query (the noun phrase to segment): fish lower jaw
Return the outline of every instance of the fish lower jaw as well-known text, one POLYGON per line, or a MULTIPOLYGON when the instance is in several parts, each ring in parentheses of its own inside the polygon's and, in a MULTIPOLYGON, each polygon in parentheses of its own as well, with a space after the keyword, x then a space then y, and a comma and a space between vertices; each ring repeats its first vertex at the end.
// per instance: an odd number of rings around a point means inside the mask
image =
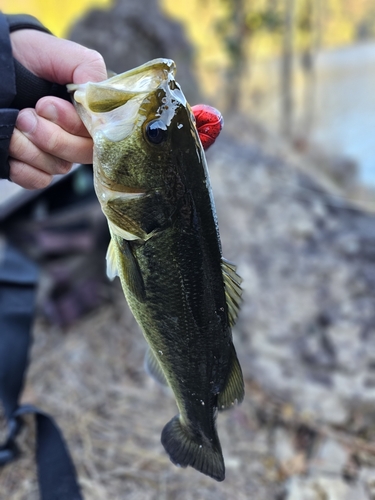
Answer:
POLYGON ((94 185, 96 193, 98 199, 102 205, 114 200, 121 200, 126 201, 139 198, 145 195, 145 191, 139 190, 139 191, 125 186, 121 186, 121 189, 115 189, 119 187, 118 186, 114 189, 110 187, 104 183, 95 181, 94 185))
POLYGON ((106 176, 102 165, 98 162, 94 162, 94 186, 97 197, 101 204, 108 202, 115 199, 122 199, 125 201, 138 198, 145 195, 146 191, 140 188, 136 188, 124 185, 114 181, 106 176))

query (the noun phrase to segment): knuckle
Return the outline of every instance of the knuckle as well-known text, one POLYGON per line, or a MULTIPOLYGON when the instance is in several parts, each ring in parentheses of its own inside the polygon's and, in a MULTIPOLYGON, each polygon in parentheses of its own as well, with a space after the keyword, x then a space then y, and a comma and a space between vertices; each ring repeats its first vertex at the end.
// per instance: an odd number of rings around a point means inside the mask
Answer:
POLYGON ((74 117, 74 121, 70 124, 70 128, 69 132, 71 135, 78 136, 82 133, 82 129, 85 130, 84 126, 79 116, 76 112, 73 113, 75 113, 74 117))
POLYGON ((59 174, 67 174, 70 170, 72 166, 72 163, 64 160, 60 160, 56 168, 56 173, 59 174))
POLYGON ((60 149, 61 145, 61 139, 60 135, 58 131, 56 131, 49 133, 46 137, 45 150, 50 153, 54 153, 60 149))
POLYGON ((16 129, 14 129, 11 139, 11 140, 9 148, 9 152, 10 156, 14 158, 18 158, 22 155, 25 148, 25 142, 24 137, 21 132, 20 132, 16 129))
POLYGON ((10 165, 10 174, 9 176, 10 180, 26 189, 43 189, 49 186, 51 182, 53 177, 49 174, 38 170, 25 163, 11 158, 9 161, 10 165))
POLYGON ((31 165, 37 166, 43 163, 43 152, 40 150, 36 148, 32 148, 30 147, 27 153, 27 163, 31 165))

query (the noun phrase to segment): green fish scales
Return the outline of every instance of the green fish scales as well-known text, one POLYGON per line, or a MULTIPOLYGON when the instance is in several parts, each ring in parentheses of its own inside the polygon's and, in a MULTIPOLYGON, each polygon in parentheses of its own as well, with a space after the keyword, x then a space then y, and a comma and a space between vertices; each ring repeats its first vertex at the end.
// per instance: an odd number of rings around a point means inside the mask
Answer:
POLYGON ((77 110, 94 140, 94 179, 96 192, 109 225, 111 236, 107 257, 107 271, 110 278, 119 276, 127 301, 149 345, 146 361, 147 369, 157 380, 171 387, 180 413, 163 428, 161 441, 173 463, 182 467, 190 466, 219 481, 225 478, 225 466, 216 427, 216 413, 242 401, 244 394, 243 377, 232 340, 231 328, 236 319, 241 299, 240 279, 234 265, 222 258, 217 220, 205 157, 191 110, 174 78, 175 66, 171 60, 157 59, 138 68, 96 84, 71 85, 77 110))

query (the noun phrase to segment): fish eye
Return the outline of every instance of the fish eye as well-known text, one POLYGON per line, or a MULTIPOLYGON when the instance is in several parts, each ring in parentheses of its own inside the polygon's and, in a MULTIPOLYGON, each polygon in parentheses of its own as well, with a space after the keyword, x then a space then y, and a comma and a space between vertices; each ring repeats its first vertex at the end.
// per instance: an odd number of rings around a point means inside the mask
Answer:
POLYGON ((167 139, 167 128, 164 122, 160 119, 156 119, 148 123, 145 130, 148 141, 154 144, 160 144, 167 139))

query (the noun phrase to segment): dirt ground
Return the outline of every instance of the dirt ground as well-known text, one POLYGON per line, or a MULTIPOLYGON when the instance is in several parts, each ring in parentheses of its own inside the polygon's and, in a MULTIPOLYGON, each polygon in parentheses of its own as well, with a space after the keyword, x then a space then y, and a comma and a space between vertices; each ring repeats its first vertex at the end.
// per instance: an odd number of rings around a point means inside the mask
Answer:
MULTIPOLYGON (((234 339, 247 379, 245 400, 239 407, 218 415, 218 430, 226 465, 226 480, 218 483, 190 468, 180 470, 171 463, 160 442, 160 435, 164 426, 177 412, 173 396, 151 379, 144 371, 143 362, 146 344, 128 308, 118 282, 105 285, 106 299, 102 305, 67 328, 52 326, 39 315, 35 320, 34 341, 26 385, 22 397, 22 403, 31 403, 53 416, 62 430, 77 469, 80 484, 86 500, 101 500, 107 498, 115 500, 211 500, 375 500, 375 447, 365 434, 312 421, 302 414, 297 414, 295 408, 278 394, 267 394, 250 377, 250 366, 254 359, 250 336, 242 333, 249 328, 240 317, 238 330, 234 329, 234 339)), ((0 499, 23 500, 37 500, 39 496, 34 457, 34 417, 27 417, 18 441, 23 453, 18 460, 0 469, 0 499)), ((238 175, 245 180, 248 163, 253 173, 247 186, 262 185, 266 193, 268 184, 274 177, 273 157, 261 155, 257 148, 244 152, 243 169, 238 175)), ((214 190, 220 203, 233 186, 229 182, 214 190)), ((219 167, 222 155, 218 153, 213 181, 228 169, 219 167)), ((230 230, 222 241, 227 249, 233 240, 230 230)), ((255 301, 247 301, 248 318, 252 317, 255 301)), ((4 434, 4 422, 0 417, 0 443, 4 434)), ((311 392, 315 386, 305 386, 303 392, 311 392)), ((265 215, 262 205, 257 213, 265 215)), ((246 276, 250 282, 253 275, 248 272, 246 276)), ((223 212, 219 221, 226 218, 222 207, 223 212)), ((273 351, 279 354, 280 346, 273 351)))
MULTIPOLYGON (((119 499, 216 499, 264 499, 277 498, 279 473, 270 454, 269 432, 256 415, 254 403, 248 396, 240 407, 219 415, 218 427, 227 469, 226 481, 218 483, 192 469, 179 469, 170 462, 160 442, 160 434, 164 425, 177 411, 172 395, 148 377, 143 368, 143 360, 146 344, 125 302, 120 289, 115 285, 112 303, 103 307, 66 330, 46 325, 40 318, 36 321, 31 363, 22 401, 35 404, 55 417, 64 434, 78 471, 79 478, 86 500, 119 499)), ((33 418, 29 417, 19 439, 23 453, 20 459, 0 470, 0 498, 16 500, 33 500, 39 498, 34 460, 33 418)), ((246 393, 253 391, 248 380, 246 393)))

